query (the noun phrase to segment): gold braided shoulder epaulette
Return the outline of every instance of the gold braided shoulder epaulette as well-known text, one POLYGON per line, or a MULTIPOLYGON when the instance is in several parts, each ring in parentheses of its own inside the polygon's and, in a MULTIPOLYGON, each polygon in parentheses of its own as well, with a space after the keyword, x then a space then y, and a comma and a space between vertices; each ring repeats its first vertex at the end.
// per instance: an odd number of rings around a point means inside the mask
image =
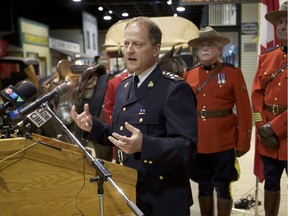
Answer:
POLYGON ((163 71, 162 74, 163 77, 173 80, 183 80, 183 78, 172 72, 163 71))

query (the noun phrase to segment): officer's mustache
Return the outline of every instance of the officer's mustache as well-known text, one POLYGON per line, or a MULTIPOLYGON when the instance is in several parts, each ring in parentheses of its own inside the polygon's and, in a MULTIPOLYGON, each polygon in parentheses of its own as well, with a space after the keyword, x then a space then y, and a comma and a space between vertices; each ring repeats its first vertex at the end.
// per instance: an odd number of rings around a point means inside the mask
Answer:
POLYGON ((212 55, 210 54, 212 53, 205 51, 201 53, 201 56, 206 55, 212 55))

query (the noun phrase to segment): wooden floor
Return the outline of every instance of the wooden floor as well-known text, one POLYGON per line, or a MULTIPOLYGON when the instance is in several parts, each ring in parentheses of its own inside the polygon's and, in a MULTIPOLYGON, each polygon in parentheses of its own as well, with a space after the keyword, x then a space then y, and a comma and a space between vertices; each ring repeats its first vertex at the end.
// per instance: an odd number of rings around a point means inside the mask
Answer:
MULTIPOLYGON (((253 173, 254 159, 254 142, 252 142, 250 151, 246 154, 238 159, 240 166, 241 170, 241 174, 240 179, 236 182, 232 184, 232 193, 234 202, 240 199, 245 197, 250 194, 255 198, 256 186, 257 186, 256 182, 256 178, 253 173)), ((233 208, 231 215, 235 216, 246 215, 256 215, 263 216, 265 215, 264 208, 263 203, 264 205, 264 183, 258 183, 258 200, 261 201, 261 205, 257 209, 253 208, 253 207, 247 210, 233 208)), ((281 180, 281 199, 279 212, 279 216, 288 216, 287 203, 287 193, 288 185, 286 172, 284 170, 281 180)), ((191 181, 192 190, 193 194, 194 204, 191 208, 191 215, 196 216, 200 215, 199 209, 198 198, 198 193, 197 184, 191 181)), ((252 141, 255 139, 252 137, 252 141)), ((251 133, 254 134, 254 132, 251 133)))

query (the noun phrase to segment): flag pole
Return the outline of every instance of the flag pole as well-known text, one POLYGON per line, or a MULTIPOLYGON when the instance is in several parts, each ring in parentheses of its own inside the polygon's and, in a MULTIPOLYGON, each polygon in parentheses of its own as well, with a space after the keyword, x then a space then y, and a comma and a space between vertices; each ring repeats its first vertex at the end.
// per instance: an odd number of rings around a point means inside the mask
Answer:
POLYGON ((256 215, 258 215, 258 187, 259 181, 258 177, 256 177, 255 192, 255 208, 254 215, 258 216, 256 215))

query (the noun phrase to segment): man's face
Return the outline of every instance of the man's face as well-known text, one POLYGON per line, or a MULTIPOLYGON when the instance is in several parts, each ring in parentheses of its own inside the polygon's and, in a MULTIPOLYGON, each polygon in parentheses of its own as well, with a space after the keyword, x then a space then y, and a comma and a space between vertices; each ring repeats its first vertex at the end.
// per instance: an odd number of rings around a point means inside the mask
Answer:
POLYGON ((160 44, 153 46, 152 45, 148 37, 148 30, 145 25, 140 25, 136 23, 132 23, 125 29, 124 36, 124 57, 127 69, 134 72, 137 76, 143 72, 154 65, 157 61, 160 49, 160 44))
POLYGON ((276 33, 278 38, 284 46, 287 46, 287 18, 286 16, 282 16, 277 19, 276 28, 276 33))
POLYGON ((198 48, 197 55, 200 61, 200 63, 206 66, 209 66, 216 62, 219 58, 221 54, 221 46, 219 42, 214 40, 207 40, 209 41, 204 41, 199 43, 198 48))

